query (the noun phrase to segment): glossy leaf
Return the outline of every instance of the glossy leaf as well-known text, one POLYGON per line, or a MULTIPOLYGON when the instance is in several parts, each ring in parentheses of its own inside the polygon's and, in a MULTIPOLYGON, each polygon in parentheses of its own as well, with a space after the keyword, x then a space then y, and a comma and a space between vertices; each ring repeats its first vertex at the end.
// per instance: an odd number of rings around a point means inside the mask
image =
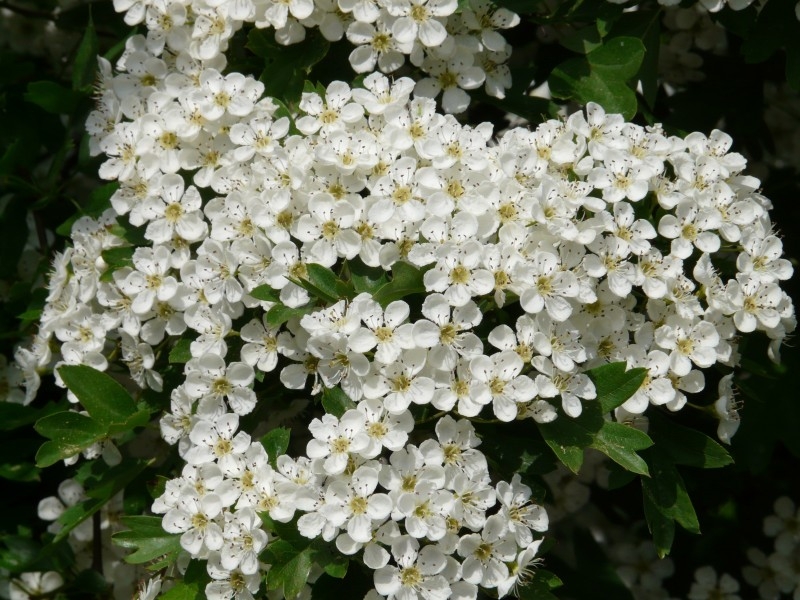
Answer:
POLYGON ((392 268, 392 280, 383 286, 374 293, 373 298, 384 307, 385 307, 393 301, 402 299, 411 294, 426 292, 423 280, 424 271, 410 264, 402 262, 396 262, 392 268))
POLYGON ((597 396, 596 400, 605 414, 620 406, 632 396, 641 386, 647 374, 647 370, 643 368, 636 368, 628 370, 625 362, 617 362, 600 366, 590 370, 587 373, 595 385, 597 396))
POLYGON ((349 409, 355 408, 355 403, 340 387, 336 386, 332 388, 324 388, 322 395, 322 405, 326 412, 340 418, 349 409))
POLYGON ((41 468, 49 466, 59 461, 73 456, 79 452, 104 438, 107 432, 105 428, 90 417, 76 412, 64 411, 47 416, 39 420, 34 426, 37 432, 50 440, 42 445, 36 455, 36 465, 41 468))
POLYGON ((95 422, 105 429, 105 432, 111 435, 146 424, 149 419, 149 413, 142 411, 138 411, 136 404, 125 389, 109 375, 84 365, 63 365, 58 371, 67 387, 72 391, 95 422))
POLYGON ((275 462, 278 456, 285 454, 288 448, 290 439, 290 429, 284 427, 280 427, 271 430, 261 438, 261 442, 267 452, 270 465, 276 467, 275 462))
POLYGON ((113 534, 112 539, 114 543, 133 552, 125 556, 124 560, 130 564, 140 564, 160 558, 159 565, 165 562, 169 564, 174 561, 181 550, 179 534, 170 534, 164 531, 161 525, 162 518, 157 516, 126 516, 121 518, 122 524, 129 529, 113 534))
POLYGON ((271 568, 267 576, 267 587, 271 590, 281 589, 285 598, 295 598, 300 592, 307 581, 313 563, 312 559, 314 551, 311 547, 299 550, 284 540, 277 540, 268 546, 266 556, 271 568))

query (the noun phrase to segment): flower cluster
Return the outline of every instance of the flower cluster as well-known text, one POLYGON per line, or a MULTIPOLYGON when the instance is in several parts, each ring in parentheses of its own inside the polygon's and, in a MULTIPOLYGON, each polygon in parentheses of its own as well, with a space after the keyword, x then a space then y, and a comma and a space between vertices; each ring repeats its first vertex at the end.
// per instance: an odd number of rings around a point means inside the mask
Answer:
MULTIPOLYGON (((470 87, 448 70, 451 59, 471 73, 459 43, 481 52, 504 46, 494 29, 514 23, 512 15, 471 3, 483 33, 479 44, 466 9, 454 17, 455 1, 340 2, 325 9, 309 2, 116 2, 130 23, 146 22, 148 35, 130 37, 115 74, 105 62, 96 108, 87 122, 93 152, 107 156, 99 175, 120 185, 100 219, 80 218, 72 229, 73 247, 56 258, 37 339, 16 353, 32 399, 42 366, 80 363, 105 371, 113 351, 140 387, 163 391, 156 358, 180 336, 190 346, 182 383, 169 391, 171 406, 161 420, 162 438, 175 445, 187 466, 152 506, 191 557, 207 560, 209 598, 251 597, 266 568, 258 559, 270 540, 257 514, 266 512, 279 524, 296 520, 301 535, 330 542, 375 570, 373 594, 388 597, 475 597, 479 586, 507 594, 527 577, 549 519, 520 478, 494 484, 470 419, 551 421, 578 417, 598 393, 585 371, 613 361, 647 369, 646 381, 612 416, 623 422, 655 405, 677 412, 705 383, 703 368, 737 365, 737 336, 758 330, 770 337, 772 357, 795 326, 794 307, 780 284, 792 274, 768 215, 769 203, 722 131, 669 138, 659 127, 639 127, 593 104, 563 120, 549 120, 533 131, 514 128, 495 141, 489 123, 470 127, 436 111, 435 94, 449 80, 470 87), (224 73, 226 42, 244 20, 271 26, 292 42, 307 21, 320 25, 337 15, 376 30, 438 78, 419 82, 372 73, 355 89, 340 81, 304 94, 296 116, 263 94, 263 83, 242 73, 224 73), (340 398, 343 410, 313 419, 305 457, 271 456, 239 423, 259 407, 263 374, 272 372, 285 388, 340 398), (336 298, 313 284, 321 271, 338 282, 336 298), (369 271, 393 296, 356 278, 359 267, 369 271), (455 18, 465 22, 462 38, 446 37, 455 18), (437 437, 416 442, 433 420, 437 437)), ((735 430, 736 407, 723 379, 719 412, 726 442, 735 430)), ((113 463, 116 449, 107 440, 85 451, 113 463)), ((447 88, 445 110, 467 101, 447 88)))
POLYGON ((442 92, 442 107, 446 112, 461 113, 469 106, 469 96, 465 91, 483 86, 488 94, 502 99, 511 84, 511 75, 506 63, 512 50, 498 30, 510 28, 519 23, 519 16, 504 8, 498 8, 489 0, 471 0, 463 5, 456 0, 254 0, 217 2, 174 0, 114 0, 115 9, 125 13, 125 22, 133 26, 144 22, 147 26, 145 48, 157 56, 166 48, 173 53, 183 53, 195 60, 213 64, 227 48, 230 38, 246 23, 252 23, 258 28, 273 28, 278 43, 287 45, 304 41, 308 28, 316 28, 327 41, 336 42, 344 37, 356 47, 349 55, 349 62, 356 73, 369 73, 377 69, 384 73, 392 73, 404 65, 406 58, 426 76, 415 83, 418 95, 434 98, 442 92))

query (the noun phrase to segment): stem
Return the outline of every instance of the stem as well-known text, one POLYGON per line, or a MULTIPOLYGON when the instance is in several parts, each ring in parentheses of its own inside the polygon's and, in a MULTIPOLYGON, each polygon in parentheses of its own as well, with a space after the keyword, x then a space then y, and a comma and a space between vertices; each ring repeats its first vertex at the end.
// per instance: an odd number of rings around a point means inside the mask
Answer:
POLYGON ((92 550, 92 569, 103 575, 102 547, 101 526, 101 520, 100 511, 93 513, 92 520, 93 531, 92 550))

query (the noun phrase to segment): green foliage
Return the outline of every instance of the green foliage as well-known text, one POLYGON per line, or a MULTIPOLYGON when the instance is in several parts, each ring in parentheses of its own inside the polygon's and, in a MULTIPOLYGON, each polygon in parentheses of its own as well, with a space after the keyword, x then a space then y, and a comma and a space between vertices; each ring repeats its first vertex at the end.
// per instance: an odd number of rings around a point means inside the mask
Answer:
POLYGON ((340 418, 349 409, 355 408, 355 403, 340 387, 336 386, 335 387, 323 389, 322 396, 322 405, 326 412, 340 418))
POLYGON ((269 458, 269 462, 272 467, 276 469, 276 460, 278 456, 285 454, 289 446, 290 436, 291 430, 282 426, 271 430, 261 438, 261 443, 264 447, 269 458))
POLYGON ((423 279, 424 271, 407 263, 399 262, 392 267, 392 279, 373 293, 373 298, 384 307, 388 306, 391 302, 402 299, 411 294, 423 293, 425 290, 423 279))
POLYGON ((149 412, 138 410, 137 405, 124 388, 107 374, 84 365, 66 365, 59 368, 58 372, 67 387, 78 399, 94 421, 104 429, 106 435, 115 435, 145 424, 149 419, 149 412))
POLYGON ((263 59, 263 70, 259 79, 264 83, 266 95, 276 97, 292 109, 296 109, 301 97, 305 83, 312 67, 326 56, 330 44, 316 29, 310 30, 303 42, 287 46, 283 46, 274 41, 272 32, 252 29, 248 35, 247 48, 257 56, 263 59))
POLYGON ((555 68, 548 80, 552 94, 558 98, 575 100, 582 104, 596 102, 605 108, 607 112, 620 113, 627 119, 633 118, 637 111, 637 98, 629 83, 638 73, 645 55, 645 46, 638 38, 622 36, 607 40, 601 45, 588 52, 584 58, 572 58, 555 68))
POLYGON ((597 400, 585 402, 580 417, 572 418, 560 411, 557 419, 551 423, 539 424, 539 430, 543 438, 563 464, 576 474, 582 465, 586 448, 593 448, 603 453, 627 470, 643 475, 650 475, 646 463, 636 452, 650 447, 653 443, 647 434, 629 426, 606 419, 604 415, 623 403, 635 393, 644 379, 646 371, 642 369, 632 369, 626 372, 624 363, 616 363, 599 367, 588 372, 596 386, 597 400))
POLYGON ((296 597, 304 587, 314 564, 320 565, 329 576, 340 579, 347 574, 349 560, 320 539, 310 540, 298 534, 295 522, 287 524, 275 522, 263 513, 262 518, 266 528, 279 537, 267 546, 262 555, 272 566, 267 575, 266 583, 269 590, 282 590, 285 597, 290 598, 296 597))
POLYGON ((674 523, 678 523, 689 532, 699 534, 700 528, 697 516, 681 476, 668 454, 657 446, 648 450, 645 457, 651 472, 651 478, 641 480, 643 492, 645 514, 649 528, 653 536, 659 555, 663 556, 669 553, 674 537, 674 523))
POLYGON ((161 517, 136 515, 122 517, 122 524, 129 529, 115 533, 112 537, 113 542, 121 547, 134 551, 125 557, 125 561, 131 564, 153 563, 147 567, 152 570, 158 570, 173 563, 181 550, 179 534, 168 534, 161 527, 161 517))

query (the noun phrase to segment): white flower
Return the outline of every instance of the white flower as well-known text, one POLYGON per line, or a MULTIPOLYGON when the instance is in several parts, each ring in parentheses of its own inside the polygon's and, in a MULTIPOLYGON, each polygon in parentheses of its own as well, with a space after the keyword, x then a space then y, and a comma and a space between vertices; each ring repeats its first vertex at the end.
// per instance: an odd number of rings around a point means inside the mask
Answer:
POLYGON ((489 588, 495 588, 509 576, 508 564, 516 557, 517 546, 512 535, 508 531, 499 514, 489 517, 481 533, 469 534, 462 537, 458 544, 458 554, 465 558, 462 564, 462 575, 465 581, 489 588))
POLYGON ((222 513, 223 503, 217 494, 209 493, 201 496, 196 493, 189 493, 185 491, 178 501, 176 507, 169 510, 162 519, 162 527, 169 533, 182 533, 180 540, 182 548, 194 556, 200 555, 203 549, 214 551, 221 549, 224 541, 220 524, 215 520, 222 513))
POLYGON ((670 368, 677 376, 685 376, 690 372, 692 363, 702 368, 708 367, 714 364, 717 359, 716 348, 720 339, 719 334, 713 324, 707 321, 696 320, 692 321, 676 316, 669 316, 664 324, 655 331, 655 341, 660 347, 670 351, 670 368))
POLYGON ((525 375, 520 375, 524 364, 522 360, 515 351, 503 351, 491 356, 477 356, 470 361, 470 370, 474 378, 470 388, 470 398, 479 405, 485 405, 491 402, 495 416, 499 419, 507 422, 515 419, 518 411, 517 404, 527 402, 533 399, 537 393, 537 387, 533 380, 525 375))
POLYGON ((363 466, 356 469, 349 481, 338 480, 331 483, 325 491, 325 503, 319 510, 335 527, 345 527, 351 540, 358 543, 365 544, 371 541, 375 530, 392 513, 393 501, 385 493, 374 493, 378 483, 378 471, 371 467, 363 466))
POLYGON ((452 309, 446 298, 440 294, 429 294, 423 303, 422 312, 427 319, 419 320, 414 324, 413 335, 415 343, 420 347, 429 348, 428 361, 434 368, 452 370, 456 365, 458 356, 472 357, 482 353, 482 344, 477 336, 468 330, 480 323, 482 316, 476 304, 470 300, 464 305, 452 309))
POLYGON ((742 600, 738 594, 740 587, 738 581, 728 574, 724 573, 718 577, 716 572, 712 566, 705 566, 695 570, 695 579, 687 596, 689 600, 709 600, 713 599, 726 600, 742 600))
POLYGON ((355 410, 350 410, 342 416, 341 420, 330 414, 323 415, 322 419, 314 419, 309 426, 309 432, 315 437, 307 444, 307 455, 313 459, 324 459, 322 467, 327 475, 335 475, 343 472, 347 466, 348 460, 351 454, 360 452, 369 446, 370 439, 366 431, 363 415, 355 410))
POLYGON ((497 482, 497 497, 501 506, 500 512, 510 532, 514 535, 517 545, 524 548, 529 546, 533 541, 531 530, 541 533, 548 530, 549 522, 547 513, 544 508, 532 502, 531 497, 532 492, 531 488, 521 482, 521 476, 515 473, 510 483, 503 481, 497 482))
POLYGON ((402 536, 393 542, 391 546, 392 555, 396 564, 382 567, 376 570, 374 576, 374 587, 380 595, 392 600, 396 598, 400 600, 444 600, 450 596, 450 587, 445 577, 441 575, 446 566, 447 561, 443 553, 435 545, 427 545, 421 548, 417 540, 408 536, 402 536))

